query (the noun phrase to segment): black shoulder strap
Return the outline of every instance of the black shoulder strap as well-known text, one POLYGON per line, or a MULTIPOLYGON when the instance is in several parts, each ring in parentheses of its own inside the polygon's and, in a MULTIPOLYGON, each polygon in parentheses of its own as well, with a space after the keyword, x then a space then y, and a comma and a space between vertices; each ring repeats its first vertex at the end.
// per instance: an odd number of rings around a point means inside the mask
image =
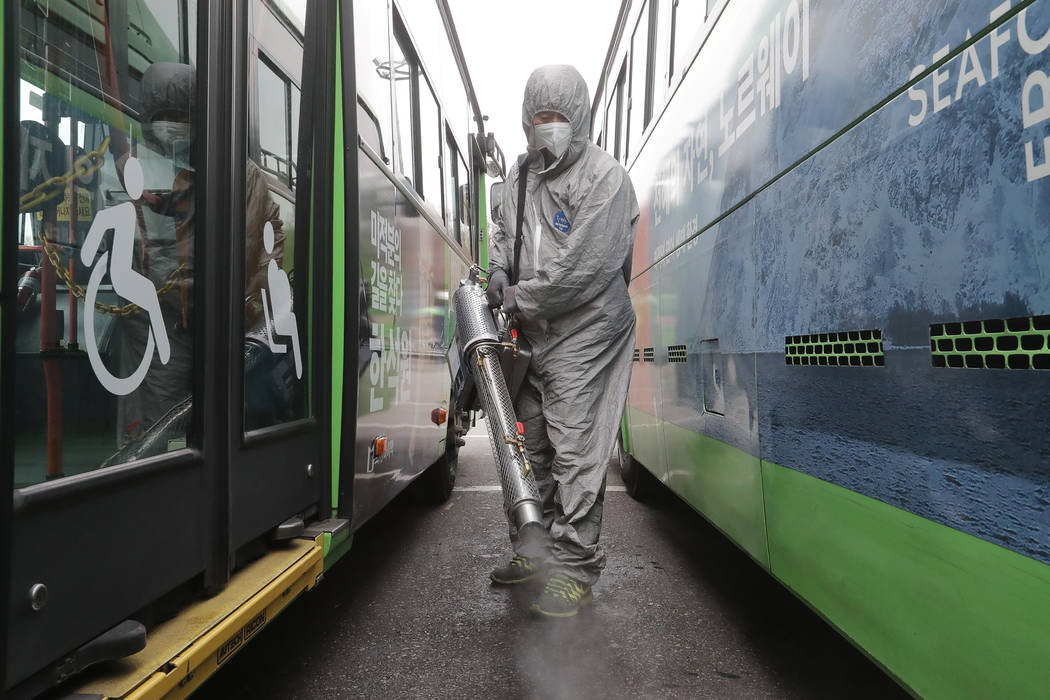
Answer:
POLYGON ((524 208, 526 193, 529 163, 530 159, 526 157, 520 161, 518 175, 518 182, 516 224, 516 235, 514 247, 514 262, 510 277, 511 285, 517 285, 520 271, 520 256, 523 239, 523 230, 524 208))

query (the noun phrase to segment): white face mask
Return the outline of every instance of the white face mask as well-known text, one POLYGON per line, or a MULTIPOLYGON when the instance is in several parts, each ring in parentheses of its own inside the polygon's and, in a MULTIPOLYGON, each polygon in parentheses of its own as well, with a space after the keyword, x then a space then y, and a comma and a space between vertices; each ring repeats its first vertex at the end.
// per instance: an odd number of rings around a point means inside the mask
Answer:
POLYGON ((178 141, 189 141, 191 125, 188 123, 168 121, 156 121, 152 123, 152 130, 155 137, 161 144, 170 145, 178 141))
POLYGON ((532 137, 530 145, 537 150, 546 148, 557 160, 567 151, 571 141, 571 125, 566 122, 553 122, 532 126, 532 137))

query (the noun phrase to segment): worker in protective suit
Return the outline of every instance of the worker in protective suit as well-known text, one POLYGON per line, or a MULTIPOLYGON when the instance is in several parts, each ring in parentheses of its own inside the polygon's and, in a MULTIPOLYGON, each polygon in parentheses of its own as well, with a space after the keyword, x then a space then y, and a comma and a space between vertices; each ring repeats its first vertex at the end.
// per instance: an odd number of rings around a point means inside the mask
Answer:
POLYGON ((517 555, 490 575, 495 584, 516 584, 546 574, 546 588, 531 609, 549 617, 569 617, 592 600, 591 590, 606 562, 599 541, 606 475, 627 394, 635 332, 635 316, 627 290, 634 239, 639 213, 636 197, 626 170, 612 157, 590 142, 590 101, 584 77, 572 66, 552 65, 534 70, 526 85, 522 115, 529 150, 510 170, 502 197, 503 226, 493 233, 487 292, 489 303, 517 316, 534 353, 526 379, 515 401, 516 416, 524 423, 527 453, 539 486, 550 543, 544 562, 522 556, 513 523, 510 536, 517 555), (519 250, 516 256, 519 181, 526 177, 519 250))

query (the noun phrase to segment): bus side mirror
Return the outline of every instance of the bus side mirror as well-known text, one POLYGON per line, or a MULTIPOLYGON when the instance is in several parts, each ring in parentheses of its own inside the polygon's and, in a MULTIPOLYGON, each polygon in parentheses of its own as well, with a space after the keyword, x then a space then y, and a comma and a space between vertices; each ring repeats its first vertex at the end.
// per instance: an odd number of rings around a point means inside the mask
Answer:
POLYGON ((491 220, 502 228, 503 225, 503 218, 501 212, 501 206, 503 191, 505 184, 504 182, 495 182, 490 187, 488 200, 490 208, 491 220))

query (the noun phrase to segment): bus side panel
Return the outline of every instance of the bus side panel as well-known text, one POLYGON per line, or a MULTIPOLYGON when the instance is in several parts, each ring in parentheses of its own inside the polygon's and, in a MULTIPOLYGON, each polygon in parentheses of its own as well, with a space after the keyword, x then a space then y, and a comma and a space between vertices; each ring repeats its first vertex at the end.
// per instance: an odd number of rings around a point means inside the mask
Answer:
POLYGON ((432 422, 432 410, 448 407, 450 380, 443 344, 446 335, 449 291, 446 280, 465 277, 467 265, 457 256, 449 254, 449 244, 417 210, 413 202, 390 183, 391 174, 379 168, 366 153, 359 158, 361 199, 360 270, 365 312, 360 319, 363 341, 369 344, 359 367, 360 374, 354 523, 362 524, 443 454, 446 426, 432 422), (376 454, 375 440, 386 438, 384 454, 376 454))
POLYGON ((753 304, 756 284, 753 254, 754 208, 747 204, 654 266, 659 292, 661 346, 657 348, 657 371, 660 377, 660 426, 666 457, 668 486, 701 512, 759 562, 766 564, 767 557, 758 452, 757 393, 753 354, 747 352, 754 344, 753 304))
POLYGON ((355 527, 366 521, 386 504, 401 487, 395 454, 409 445, 397 445, 397 436, 391 435, 391 450, 376 459, 372 454, 374 440, 386 435, 394 422, 390 413, 397 386, 396 364, 398 353, 394 341, 400 338, 399 329, 388 309, 389 293, 379 299, 377 288, 380 263, 389 275, 390 266, 386 265, 386 251, 394 237, 404 235, 396 232, 395 188, 385 173, 362 149, 358 147, 359 251, 358 269, 361 289, 360 344, 358 351, 358 418, 356 444, 352 462, 355 476, 353 491, 353 523, 355 527), (379 251, 381 239, 384 252, 381 261, 379 251))
POLYGON ((664 451, 659 442, 659 433, 656 420, 659 388, 654 367, 651 362, 647 362, 646 347, 655 353, 653 338, 659 337, 656 325, 658 321, 653 279, 648 270, 650 265, 649 220, 646 212, 639 217, 633 250, 632 267, 633 273, 638 275, 629 283, 629 292, 636 317, 636 334, 632 370, 624 416, 623 426, 627 433, 624 437, 624 444, 641 464, 659 478, 664 479, 664 451))
POLYGON ((763 461, 772 572, 776 576, 920 697, 967 698, 1042 698, 1050 684, 1050 667, 1046 662, 1046 631, 1050 625, 1050 567, 973 537, 791 469, 763 461))
MULTIPOLYGON (((398 192, 398 225, 405 237, 402 247, 403 297, 400 324, 402 331, 396 399, 399 425, 396 449, 403 480, 410 480, 438 460, 443 451, 446 426, 435 423, 431 417, 435 409, 448 408, 451 379, 442 344, 449 307, 449 295, 445 280, 450 276, 446 256, 449 245, 418 212, 415 205, 398 192)), ((457 256, 450 256, 454 266, 451 277, 458 279, 466 276, 467 265, 457 256)))
MULTIPOLYGON (((928 76, 763 192, 756 198, 757 246, 761 276, 758 323, 764 342, 758 355, 760 423, 772 572, 919 694, 933 697, 1032 697, 1044 694, 1049 675, 1043 658, 1050 611, 1046 598, 1050 569, 1047 484, 1050 442, 1038 419, 1050 410, 1045 370, 994 368, 991 358, 1028 367, 1047 356, 1050 289, 1042 272, 1049 264, 1050 177, 1039 177, 1026 160, 1026 145, 1050 135, 1050 123, 1024 116, 1036 104, 1024 95, 1048 53, 1027 52, 1015 42, 999 48, 998 78, 982 84, 975 77, 960 93, 965 103, 917 118, 920 91, 932 101, 934 76, 928 76), (842 332, 878 331, 883 365, 843 364, 842 332), (1022 324, 1028 331, 994 333, 995 324, 1022 324), (988 339, 989 352, 976 353, 978 338, 988 339), (1016 353, 1018 338, 1033 349, 1016 353), (838 356, 837 367, 819 362, 838 356)), ((979 44, 939 68, 941 76, 973 75, 981 55, 979 44)), ((1028 32, 1050 38, 1050 2, 1028 7, 1028 32)), ((1017 37, 1017 21, 1005 27, 1017 37)))
MULTIPOLYGON (((632 296, 638 309, 658 295, 661 316, 651 333, 692 353, 689 341, 665 336, 659 325, 675 314, 647 278, 662 275, 686 290, 698 275, 699 253, 689 252, 677 274, 662 270, 704 227, 780 177, 749 204, 754 222, 754 311, 736 307, 734 279, 721 287, 721 298, 740 323, 754 320, 753 344, 740 347, 754 359, 760 450, 721 442, 723 461, 761 458, 770 570, 919 693, 944 696, 1038 696, 1046 686, 1044 665, 1035 659, 1048 619, 1045 595, 1050 557, 1046 466, 1050 445, 1037 420, 1050 409, 1044 368, 1050 360, 1048 270, 1050 91, 1043 72, 1050 49, 1050 2, 918 2, 906 6, 785 0, 761 5, 731 2, 630 172, 641 200, 652 201, 645 251, 637 252, 632 296), (957 339, 968 326, 995 344, 976 361, 957 339), (992 333, 984 320, 1022 324, 1026 331, 992 333), (1037 369, 994 369, 986 358, 998 354, 999 361, 1037 369), (1032 345, 1008 358, 1018 340, 1032 345), (954 349, 954 360, 941 351, 942 340, 954 349), (653 270, 636 264, 641 257, 655 262, 653 270), (909 75, 923 78, 908 90, 909 75)), ((679 460, 703 466, 716 446, 704 443, 711 426, 677 426, 673 410, 684 371, 678 367, 657 391, 673 485, 679 460), (671 446, 677 432, 697 433, 684 449, 671 446)), ((632 393, 632 421, 644 401, 632 393)), ((712 267, 735 264, 731 255, 712 267)))
MULTIPOLYGON (((758 305, 764 342, 759 355, 762 458, 834 483, 1050 564, 1050 493, 1048 489, 1050 440, 1037 417, 1050 414, 1050 382, 1048 345, 1050 290, 1044 270, 1050 269, 1050 176, 1033 179, 1026 165, 1026 144, 1050 134, 1050 120, 1022 128, 1023 85, 1044 66, 1050 52, 1028 56, 1016 43, 1000 49, 999 78, 981 87, 974 81, 965 103, 910 126, 916 102, 904 93, 758 196, 758 250, 763 282, 758 305), (852 334, 877 330, 884 350, 884 366, 841 366, 842 350, 879 349, 874 339, 853 344, 852 334), (801 365, 785 349, 787 339, 837 332, 839 343, 819 337, 807 344, 801 365), (818 360, 839 355, 840 366, 814 366, 818 360), (992 327, 1009 321, 1011 327, 997 334, 992 327)), ((1050 29, 1050 1, 1031 6, 1030 25, 1050 29)), ((943 67, 948 75, 960 75, 967 52, 943 67)))
POLYGON ((659 399, 659 382, 654 360, 655 356, 655 339, 659 338, 657 300, 653 275, 647 272, 632 280, 629 290, 636 317, 636 345, 637 359, 633 363, 625 413, 631 454, 646 468, 661 480, 665 479, 665 455, 660 439, 657 414, 659 399))

